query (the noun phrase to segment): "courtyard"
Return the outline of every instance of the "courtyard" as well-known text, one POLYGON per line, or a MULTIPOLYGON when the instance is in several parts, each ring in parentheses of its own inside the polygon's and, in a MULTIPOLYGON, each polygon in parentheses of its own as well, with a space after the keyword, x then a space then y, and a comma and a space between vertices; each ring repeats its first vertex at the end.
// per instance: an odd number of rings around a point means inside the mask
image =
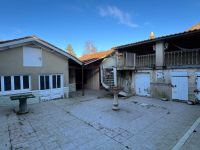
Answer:
MULTIPOLYGON (((56 100, 29 105, 30 113, 23 115, 16 115, 12 107, 8 106, 0 107, 0 149, 4 150, 11 149, 13 150, 18 149, 37 150, 50 149, 55 150, 59 149, 63 150, 78 149, 94 149, 99 150, 103 149, 107 150, 145 149, 149 150, 162 149, 172 149, 190 128, 200 115, 200 109, 199 105, 188 105, 184 103, 168 101, 162 101, 157 99, 135 96, 127 98, 120 98, 120 111, 112 111, 112 105, 113 101, 111 96, 103 93, 100 97, 100 92, 94 91, 87 94, 84 97, 80 96, 73 96, 73 98, 56 100)), ((182 147, 182 149, 198 149, 200 146, 199 140, 200 136, 200 126, 198 126, 182 147)))

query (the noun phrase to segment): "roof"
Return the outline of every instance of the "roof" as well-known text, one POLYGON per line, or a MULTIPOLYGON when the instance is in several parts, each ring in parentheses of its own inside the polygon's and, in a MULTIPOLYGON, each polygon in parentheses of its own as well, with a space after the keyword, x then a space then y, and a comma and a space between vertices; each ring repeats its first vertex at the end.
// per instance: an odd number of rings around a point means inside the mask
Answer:
POLYGON ((195 25, 188 29, 188 31, 192 31, 200 29, 200 21, 199 23, 195 25))
POLYGON ((90 54, 86 54, 80 57, 79 59, 84 62, 86 62, 90 60, 96 60, 104 58, 113 53, 115 51, 112 49, 110 50, 104 51, 92 53, 90 54))
POLYGON ((9 40, 4 41, 0 41, 0 50, 8 49, 13 46, 15 45, 17 46, 24 43, 32 42, 36 42, 47 47, 52 50, 55 51, 60 54, 72 60, 81 65, 82 65, 82 62, 77 58, 63 50, 45 41, 41 39, 36 36, 32 35, 34 36, 28 36, 20 38, 9 40))
POLYGON ((168 40, 174 38, 183 37, 187 35, 191 35, 193 34, 200 33, 200 29, 195 29, 191 31, 190 30, 178 33, 168 35, 159 37, 153 39, 149 39, 133 43, 123 45, 112 48, 116 50, 119 49, 117 50, 124 48, 126 48, 134 46, 138 46, 144 44, 152 43, 161 41, 166 40, 168 40))

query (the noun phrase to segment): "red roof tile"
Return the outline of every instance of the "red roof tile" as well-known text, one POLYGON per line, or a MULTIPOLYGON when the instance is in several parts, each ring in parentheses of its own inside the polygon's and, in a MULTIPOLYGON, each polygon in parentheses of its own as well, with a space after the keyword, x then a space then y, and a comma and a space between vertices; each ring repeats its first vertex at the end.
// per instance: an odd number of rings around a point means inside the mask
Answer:
POLYGON ((190 31, 196 30, 200 29, 200 23, 197 24, 193 26, 189 29, 187 30, 190 31))
POLYGON ((79 58, 81 61, 85 61, 99 59, 104 58, 110 54, 115 50, 112 49, 110 50, 99 52, 97 52, 89 54, 84 55, 79 58))

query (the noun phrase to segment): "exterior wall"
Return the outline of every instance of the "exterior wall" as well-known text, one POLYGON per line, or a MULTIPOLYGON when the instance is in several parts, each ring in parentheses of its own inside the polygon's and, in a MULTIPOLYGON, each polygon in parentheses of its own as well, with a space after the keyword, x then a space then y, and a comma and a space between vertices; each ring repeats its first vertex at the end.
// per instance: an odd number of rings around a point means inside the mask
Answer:
MULTIPOLYGON (((142 70, 137 72, 146 72, 150 73, 151 81, 150 90, 151 88, 151 96, 157 98, 166 98, 170 100, 172 100, 172 95, 171 78, 171 72, 187 72, 189 77, 188 78, 188 96, 189 100, 195 100, 196 97, 195 96, 194 90, 196 89, 196 81, 195 83, 196 77, 196 72, 200 72, 200 69, 168 69, 164 70, 142 70), (161 72, 164 74, 164 78, 161 80, 157 80, 157 72, 161 72)), ((135 73, 133 72, 132 78, 133 80, 132 85, 133 91, 135 91, 134 87, 135 87, 134 83, 134 79, 135 73)))
POLYGON ((69 69, 69 92, 75 92, 76 90, 76 73, 75 69, 69 69))
POLYGON ((134 86, 131 84, 133 84, 132 77, 132 71, 118 71, 117 74, 117 82, 119 86, 120 84, 120 87, 123 87, 123 91, 128 93, 133 94, 134 92, 134 86))
POLYGON ((117 65, 117 64, 116 60, 115 55, 104 59, 102 63, 103 68, 110 68, 118 66, 117 65))
POLYGON ((91 71, 87 73, 87 83, 83 86, 86 86, 84 87, 88 89, 92 89, 99 90, 100 88, 100 80, 99 75, 100 77, 99 67, 98 69, 92 70, 91 71))
MULTIPOLYGON (((23 64, 23 47, 17 47, 19 48, 8 49, 10 50, 5 50, 0 52, 0 76, 11 75, 30 75, 31 77, 31 91, 32 89, 35 93, 39 90, 39 75, 46 74, 63 74, 64 81, 64 87, 67 87, 63 90, 69 91, 67 90, 69 83, 68 66, 68 62, 67 58, 61 55, 51 51, 47 49, 42 49, 42 67, 24 67, 23 64)), ((32 46, 36 47, 35 45, 30 45, 28 46, 32 46)), ((4 99, 2 98, 0 98, 0 99, 4 99)))

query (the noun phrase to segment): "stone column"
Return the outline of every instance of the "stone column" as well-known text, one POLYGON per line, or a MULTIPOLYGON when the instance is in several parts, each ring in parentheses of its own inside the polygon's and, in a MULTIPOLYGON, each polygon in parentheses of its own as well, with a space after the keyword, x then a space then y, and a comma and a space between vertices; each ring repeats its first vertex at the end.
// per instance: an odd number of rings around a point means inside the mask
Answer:
POLYGON ((164 42, 157 42, 155 46, 156 56, 156 68, 158 69, 162 69, 162 68, 164 65, 164 42))
POLYGON ((119 110, 119 105, 118 96, 118 92, 115 92, 113 93, 114 95, 113 108, 112 109, 116 111, 119 110))

